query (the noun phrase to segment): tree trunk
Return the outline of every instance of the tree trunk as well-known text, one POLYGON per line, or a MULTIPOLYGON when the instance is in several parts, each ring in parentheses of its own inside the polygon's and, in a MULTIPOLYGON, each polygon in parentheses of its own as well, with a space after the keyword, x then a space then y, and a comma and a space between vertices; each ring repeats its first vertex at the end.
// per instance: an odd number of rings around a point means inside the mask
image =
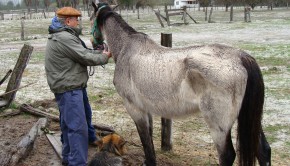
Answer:
POLYGON ((207 21, 207 13, 208 9, 209 8, 205 7, 205 21, 207 21))
POLYGON ((212 19, 211 21, 213 10, 213 6, 211 6, 209 17, 208 23, 213 23, 212 19))

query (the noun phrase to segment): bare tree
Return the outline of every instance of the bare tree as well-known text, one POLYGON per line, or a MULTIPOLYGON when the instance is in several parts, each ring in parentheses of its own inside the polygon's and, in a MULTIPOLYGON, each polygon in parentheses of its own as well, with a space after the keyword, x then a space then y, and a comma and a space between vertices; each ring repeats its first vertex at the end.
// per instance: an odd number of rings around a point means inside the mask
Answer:
POLYGON ((32 4, 32 0, 24 0, 24 2, 28 10, 29 13, 31 10, 32 4))
POLYGON ((35 13, 36 12, 38 12, 39 0, 34 0, 35 13))
POLYGON ((51 4, 50 0, 44 0, 45 11, 46 10, 47 12, 50 5, 50 2, 51 4))
POLYGON ((71 6, 74 8, 78 8, 79 2, 79 0, 70 0, 71 6))

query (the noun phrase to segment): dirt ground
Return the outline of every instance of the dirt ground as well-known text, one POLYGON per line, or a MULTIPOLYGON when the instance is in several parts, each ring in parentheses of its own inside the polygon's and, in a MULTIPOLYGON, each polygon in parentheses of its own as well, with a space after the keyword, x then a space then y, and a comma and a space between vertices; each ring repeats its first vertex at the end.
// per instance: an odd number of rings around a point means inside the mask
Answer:
MULTIPOLYGON (((22 138, 28 133, 31 128, 37 121, 40 117, 39 117, 22 112, 22 113, 13 116, 1 117, 0 124, 0 131, 1 135, 0 144, 0 159, 9 158, 8 154, 12 154, 15 153, 17 145, 22 138)), ((24 158, 19 161, 18 166, 41 166, 39 165, 47 166, 45 165, 57 166, 61 165, 61 161, 57 154, 48 140, 45 134, 41 132, 41 134, 37 136, 32 149, 28 156, 24 156, 24 158)), ((135 166, 142 165, 144 158, 144 156, 141 144, 138 140, 138 136, 131 133, 129 136, 125 136, 128 142, 126 147, 128 151, 122 158, 124 166, 135 166)), ((170 152, 161 152, 165 155, 160 154, 160 149, 157 154, 158 165, 162 166, 187 165, 193 165, 189 163, 193 162, 197 163, 202 161, 205 156, 199 156, 200 158, 193 159, 188 159, 184 158, 183 161, 179 161, 173 158, 180 158, 179 154, 174 154, 170 152)), ((38 101, 30 105, 34 107, 43 110, 50 110, 46 112, 53 113, 57 108, 56 104, 54 100, 45 100, 41 101, 38 101)), ((48 127, 49 130, 58 133, 60 132, 59 123, 54 121, 49 120, 48 127)), ((88 161, 93 159, 94 154, 98 153, 97 148, 91 145, 89 147, 89 157, 88 161)), ((211 151, 208 156, 213 163, 207 162, 211 165, 215 165, 215 159, 211 151)), ((2 112, 0 116, 7 112, 17 111, 17 109, 8 109, 2 112)), ((197 153, 209 153, 200 151, 197 153)), ((199 165, 205 165, 203 164, 196 164, 199 165)), ((207 148, 203 150, 209 150, 207 148)))

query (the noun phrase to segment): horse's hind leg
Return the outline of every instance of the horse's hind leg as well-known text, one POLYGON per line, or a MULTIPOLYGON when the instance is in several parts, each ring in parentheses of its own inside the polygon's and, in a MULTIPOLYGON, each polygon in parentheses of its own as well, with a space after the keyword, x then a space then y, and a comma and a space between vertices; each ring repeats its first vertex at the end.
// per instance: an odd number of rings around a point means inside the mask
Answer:
POLYGON ((234 162, 236 155, 233 145, 231 137, 231 129, 235 120, 235 116, 230 114, 223 114, 223 112, 216 110, 222 110, 217 107, 212 106, 214 107, 211 107, 211 110, 205 109, 203 109, 208 111, 202 111, 202 113, 209 127, 211 134, 212 137, 218 152, 219 158, 219 164, 222 166, 232 166, 234 162))
POLYGON ((259 147, 258 151, 259 151, 258 159, 260 166, 270 166, 271 164, 271 149, 267 141, 263 131, 262 130, 260 138, 259 147))
POLYGON ((213 139, 219 155, 219 164, 222 166, 232 166, 235 159, 236 155, 231 138, 231 130, 227 131, 229 132, 219 131, 217 133, 217 131, 212 134, 213 135, 213 139))

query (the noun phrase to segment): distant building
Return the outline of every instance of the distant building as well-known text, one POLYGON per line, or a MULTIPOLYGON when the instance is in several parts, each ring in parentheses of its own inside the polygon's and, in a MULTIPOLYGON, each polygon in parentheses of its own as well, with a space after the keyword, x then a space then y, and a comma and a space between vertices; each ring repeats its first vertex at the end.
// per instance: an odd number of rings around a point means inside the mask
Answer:
POLYGON ((6 4, 10 1, 13 2, 13 3, 15 6, 22 3, 22 0, 0 0, 0 3, 3 5, 8 5, 6 4))
POLYGON ((180 8, 184 6, 189 7, 199 7, 199 3, 198 0, 174 0, 174 5, 176 8, 180 8))

